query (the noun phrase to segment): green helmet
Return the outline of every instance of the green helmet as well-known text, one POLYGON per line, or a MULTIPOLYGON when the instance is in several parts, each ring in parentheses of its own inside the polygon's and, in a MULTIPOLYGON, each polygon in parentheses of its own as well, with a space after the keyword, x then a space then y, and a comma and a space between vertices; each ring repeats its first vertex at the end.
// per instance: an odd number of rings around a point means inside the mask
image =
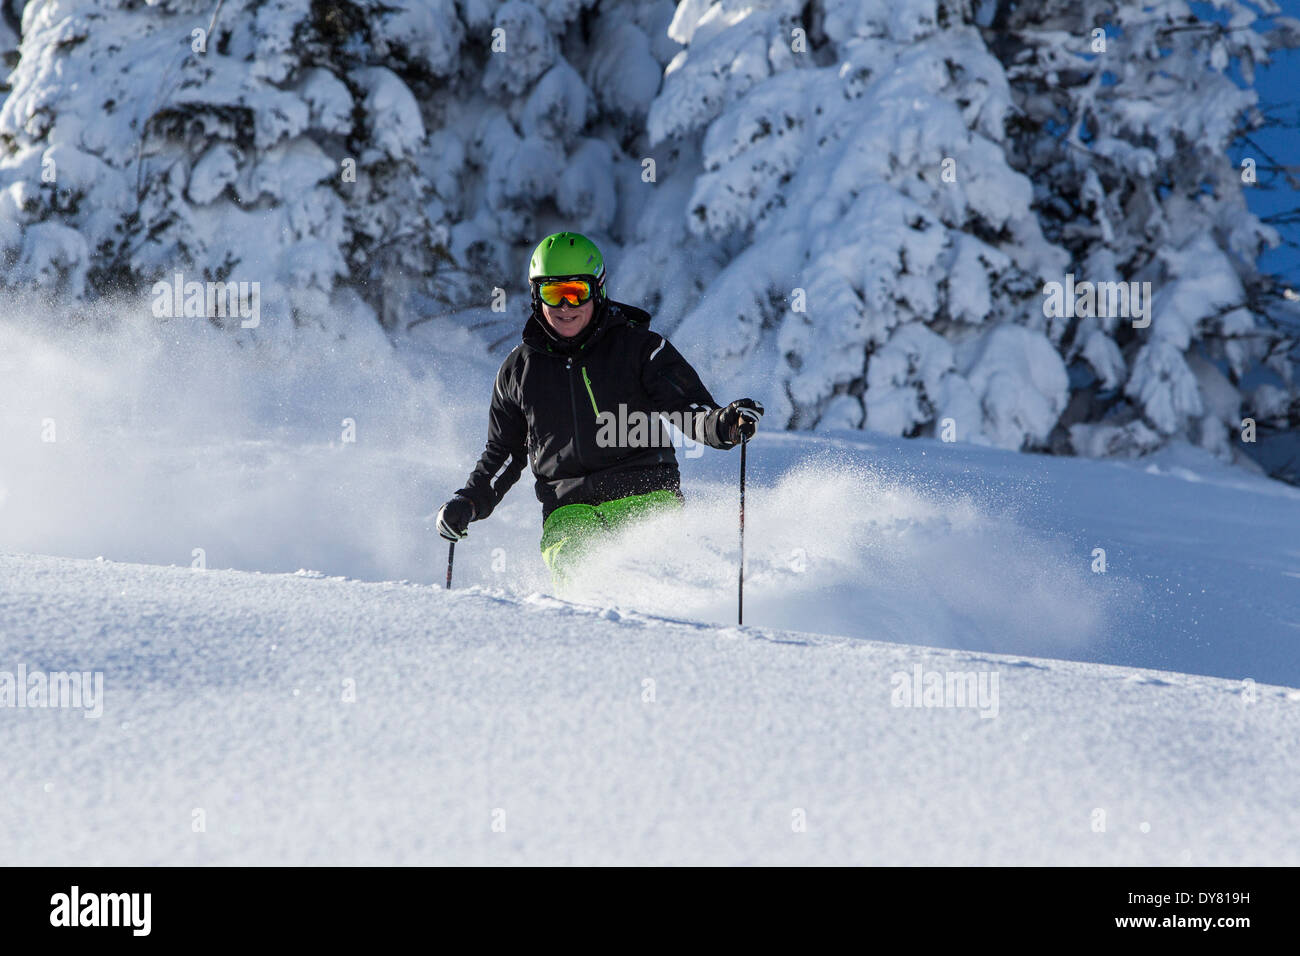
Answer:
POLYGON ((576 276, 595 276, 599 298, 605 298, 605 270, 602 254, 593 242, 581 234, 570 232, 560 232, 546 237, 536 248, 530 260, 529 271, 530 287, 536 279, 576 276))

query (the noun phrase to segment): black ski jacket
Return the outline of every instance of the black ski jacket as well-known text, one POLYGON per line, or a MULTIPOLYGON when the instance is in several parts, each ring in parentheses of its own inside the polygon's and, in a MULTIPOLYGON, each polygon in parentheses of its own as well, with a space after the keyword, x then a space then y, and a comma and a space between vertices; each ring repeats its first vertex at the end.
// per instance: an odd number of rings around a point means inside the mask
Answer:
POLYGON ((457 493, 473 501, 477 519, 486 519, 521 474, 525 461, 530 463, 544 519, 557 507, 573 503, 595 504, 664 488, 680 494, 680 474, 669 434, 660 424, 659 413, 668 413, 674 424, 683 423, 687 437, 720 449, 735 445, 719 435, 719 408, 691 365, 665 338, 649 330, 650 314, 633 306, 604 299, 585 332, 569 341, 554 334, 536 309, 523 328, 522 342, 505 358, 497 374, 490 407, 486 447, 464 488, 457 493), (637 411, 651 426, 637 431, 635 416, 623 419, 634 424, 619 431, 619 416, 637 411))

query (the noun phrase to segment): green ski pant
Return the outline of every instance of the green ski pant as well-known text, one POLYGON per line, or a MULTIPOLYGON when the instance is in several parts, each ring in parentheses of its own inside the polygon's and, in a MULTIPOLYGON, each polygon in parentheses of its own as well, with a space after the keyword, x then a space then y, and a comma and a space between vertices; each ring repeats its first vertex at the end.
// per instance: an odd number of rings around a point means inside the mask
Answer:
POLYGON ((563 588, 572 572, 582 561, 591 545, 607 532, 619 529, 640 518, 660 513, 667 509, 682 507, 681 498, 671 490, 656 490, 644 494, 628 496, 596 505, 570 504, 555 509, 545 520, 540 544, 544 561, 550 570, 557 590, 563 588))

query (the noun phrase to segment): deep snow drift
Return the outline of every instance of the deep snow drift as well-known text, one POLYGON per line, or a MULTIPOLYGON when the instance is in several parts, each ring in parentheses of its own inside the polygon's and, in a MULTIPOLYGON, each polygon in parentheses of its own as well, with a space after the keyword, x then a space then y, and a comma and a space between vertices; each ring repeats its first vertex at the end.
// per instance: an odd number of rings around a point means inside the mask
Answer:
POLYGON ((527 478, 457 551, 457 589, 439 589, 447 549, 424 519, 464 479, 481 443, 493 357, 467 362, 471 344, 449 331, 425 352, 395 353, 376 341, 335 341, 325 350, 305 332, 255 348, 173 322, 164 341, 136 325, 101 335, 43 330, 37 316, 0 325, 0 672, 102 671, 103 716, 86 720, 77 709, 0 708, 0 742, 7 759, 0 856, 11 862, 953 862, 1300 863, 1299 693, 1300 631, 1294 581, 1300 576, 1300 492, 1177 449, 1133 464, 1061 459, 861 434, 763 434, 751 445, 746 628, 735 629, 736 455, 708 451, 682 460, 689 507, 613 540, 570 601, 551 597, 537 550, 539 515, 527 478), (982 708, 894 706, 918 666, 917 680, 969 673, 998 687, 982 708))

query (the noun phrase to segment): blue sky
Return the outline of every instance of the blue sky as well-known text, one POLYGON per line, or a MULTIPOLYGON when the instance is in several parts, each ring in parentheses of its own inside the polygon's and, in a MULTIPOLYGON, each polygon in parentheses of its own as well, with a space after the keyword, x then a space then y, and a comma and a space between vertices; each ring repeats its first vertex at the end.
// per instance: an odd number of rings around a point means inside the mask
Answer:
MULTIPOLYGON (((1273 110, 1286 119, 1286 127, 1259 131, 1251 139, 1277 163, 1297 167, 1296 177, 1300 179, 1300 49, 1280 50, 1268 67, 1257 70, 1254 85, 1260 95, 1260 108, 1273 110)), ((1251 210, 1261 217, 1300 207, 1300 192, 1290 188, 1282 175, 1263 173, 1259 185, 1247 190, 1247 201, 1251 210)), ((1270 250, 1261 258, 1261 265, 1266 271, 1277 272, 1289 277, 1293 284, 1300 285, 1300 224, 1278 227, 1284 238, 1294 244, 1270 250)), ((1259 165, 1270 163, 1249 145, 1243 144, 1232 151, 1239 165, 1241 157, 1254 156, 1259 165)), ((1300 18, 1300 0, 1279 0, 1284 15, 1300 18)))

